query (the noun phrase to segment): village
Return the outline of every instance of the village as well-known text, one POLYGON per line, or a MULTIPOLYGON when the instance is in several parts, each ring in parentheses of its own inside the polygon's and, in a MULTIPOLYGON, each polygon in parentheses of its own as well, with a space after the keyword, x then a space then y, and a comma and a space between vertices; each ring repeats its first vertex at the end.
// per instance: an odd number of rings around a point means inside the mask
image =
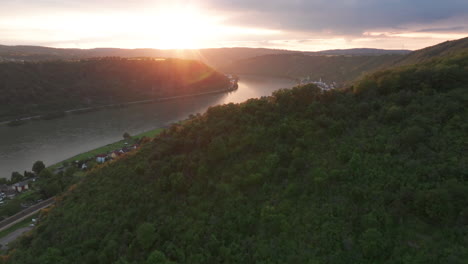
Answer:
MULTIPOLYGON (((139 148, 141 143, 146 139, 145 135, 132 137, 127 133, 123 134, 124 139, 97 149, 86 152, 64 161, 46 168, 42 161, 38 161, 34 163, 32 171, 26 171, 22 174, 14 171, 10 180, 4 180, 0 185, 0 219, 8 217, 20 211, 35 205, 50 197, 54 196, 59 189, 56 188, 54 180, 61 179, 65 177, 69 177, 77 179, 85 175, 86 171, 96 166, 119 158, 139 148)), ((156 132, 146 132, 151 134, 156 132)), ((67 186, 61 186, 62 189, 67 186)))
POLYGON ((0 250, 4 250, 8 249, 8 243, 12 241, 23 233, 35 227, 42 217, 38 212, 42 209, 54 203, 54 199, 55 195, 63 191, 86 174, 87 171, 94 167, 122 157, 139 148, 142 143, 148 140, 148 136, 152 136, 163 130, 161 129, 156 129, 132 137, 127 133, 123 134, 124 139, 90 151, 78 155, 54 165, 48 167, 41 161, 36 161, 32 167, 32 171, 26 171, 22 174, 14 171, 10 180, 5 179, 0 185, 0 230, 8 229, 0 239, 0 250))
POLYGON ((97 164, 101 164, 115 159, 127 153, 137 149, 139 146, 138 142, 131 145, 127 142, 123 144, 125 145, 120 148, 104 153, 97 154, 97 155, 79 160, 74 160, 70 165, 66 162, 62 163, 62 165, 54 170, 55 174, 63 172, 71 166, 75 167, 84 171, 89 169, 93 167, 97 164))
POLYGON ((335 82, 329 83, 323 82, 321 77, 319 80, 320 81, 315 81, 309 76, 305 77, 299 78, 298 83, 299 85, 314 84, 316 85, 323 91, 329 90, 337 88, 337 83, 335 82))

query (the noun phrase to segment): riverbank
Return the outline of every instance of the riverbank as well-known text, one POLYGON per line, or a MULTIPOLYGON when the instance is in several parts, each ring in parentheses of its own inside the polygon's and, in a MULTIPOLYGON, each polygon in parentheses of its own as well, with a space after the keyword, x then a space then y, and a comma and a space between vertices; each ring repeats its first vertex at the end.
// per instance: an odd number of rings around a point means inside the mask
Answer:
MULTIPOLYGON (((73 156, 62 161, 46 167, 53 172, 54 171, 66 165, 78 160, 84 160, 88 159, 93 158, 97 155, 110 152, 126 146, 127 140, 122 140, 102 146, 73 156)), ((162 132, 166 128, 158 128, 151 130, 137 134, 138 135, 131 136, 131 139, 134 141, 138 140, 144 137, 148 137, 150 138, 155 136, 162 132)))
POLYGON ((54 164, 80 153, 121 140, 124 132, 128 132, 133 135, 159 127, 163 127, 183 119, 192 114, 203 113, 211 106, 229 103, 239 103, 252 98, 271 95, 272 91, 293 86, 296 84, 288 80, 250 76, 239 76, 239 88, 231 92, 156 103, 141 104, 120 109, 109 109, 82 114, 74 114, 61 118, 45 121, 31 121, 21 126, 16 127, 0 126, 0 145, 2 149, 0 153, 0 175, 4 178, 10 178, 13 171, 19 171, 30 170, 33 163, 38 160, 44 161, 46 165, 54 164))
MULTIPOLYGON (((0 249, 10 242, 14 240, 24 232, 17 232, 24 229, 25 231, 32 229, 29 225, 33 216, 29 216, 32 214, 37 214, 38 208, 42 208, 42 205, 48 206, 54 198, 52 198, 20 211, 14 215, 0 222, 0 249), (27 227, 28 230, 25 229, 27 227)), ((162 132, 166 128, 157 128, 136 135, 126 140, 122 140, 84 152, 47 167, 49 170, 54 171, 61 167, 65 167, 64 164, 70 164, 77 160, 93 159, 98 154, 110 152, 123 147, 129 141, 137 141, 144 137, 152 138, 162 132)), ((31 194, 31 191, 23 194, 24 195, 31 194)), ((82 171, 77 171, 82 174, 82 171)), ((13 199, 20 199, 17 197, 13 199)))
POLYGON ((201 96, 229 92, 233 91, 237 89, 237 79, 235 82, 231 82, 229 87, 225 89, 216 90, 208 92, 175 96, 144 100, 112 104, 104 105, 82 108, 66 110, 61 112, 51 113, 53 114, 51 118, 51 114, 37 115, 28 117, 13 119, 15 120, 4 121, 0 122, 0 126, 10 125, 13 126, 21 125, 28 121, 38 120, 57 118, 63 117, 69 114, 77 114, 90 112, 114 108, 126 107, 134 105, 162 102, 172 100, 201 96))

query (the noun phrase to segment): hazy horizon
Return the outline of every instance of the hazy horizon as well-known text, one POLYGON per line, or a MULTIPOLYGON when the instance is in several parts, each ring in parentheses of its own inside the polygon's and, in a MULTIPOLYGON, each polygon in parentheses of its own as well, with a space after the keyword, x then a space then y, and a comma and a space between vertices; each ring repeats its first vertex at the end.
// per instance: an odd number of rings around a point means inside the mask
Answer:
MULTIPOLYGON (((414 51, 407 49, 384 49, 364 47, 348 48, 327 49, 315 50, 307 50, 287 49, 277 48, 259 47, 237 46, 227 47, 229 46, 198 48, 186 48, 180 49, 174 48, 158 48, 148 47, 126 48, 108 46, 83 48, 66 48, 48 46, 23 44, 15 45, 16 44, 6 45, 0 42, 0 46, 19 47, 37 47, 57 49, 77 49, 82 50, 105 49, 112 49, 135 50, 143 50, 147 49, 167 51, 176 50, 186 50, 188 51, 193 50, 216 49, 260 49, 283 50, 288 51, 311 52, 317 52, 331 50, 337 50, 360 49, 364 49, 387 50, 405 50, 414 51)), ((433 44, 436 45, 442 43, 442 42, 433 44)))

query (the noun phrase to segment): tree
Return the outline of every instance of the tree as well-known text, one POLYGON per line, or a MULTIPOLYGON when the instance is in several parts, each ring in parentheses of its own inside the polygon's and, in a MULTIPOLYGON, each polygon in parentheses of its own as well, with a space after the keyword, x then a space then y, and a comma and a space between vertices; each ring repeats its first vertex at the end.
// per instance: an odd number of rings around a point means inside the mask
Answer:
POLYGON ((59 175, 55 175, 47 169, 43 169, 39 176, 39 180, 37 184, 40 190, 40 192, 43 196, 44 198, 48 198, 53 196, 60 192, 62 188, 61 185, 59 175))
POLYGON ((145 249, 149 249, 153 244, 156 239, 156 231, 154 227, 154 226, 149 223, 143 223, 143 224, 139 226, 136 232, 137 236, 138 237, 136 237, 141 247, 145 249))
POLYGON ((148 264, 161 264, 170 263, 172 262, 168 261, 164 253, 160 251, 156 250, 149 255, 149 256, 146 262, 148 264))
POLYGON ((31 178, 35 176, 35 174, 29 171, 24 171, 24 174, 23 174, 25 178, 31 178))
POLYGON ((131 137, 129 133, 127 132, 126 131, 123 135, 123 137, 125 140, 129 140, 131 137))
POLYGON ((40 172, 44 169, 45 169, 45 164, 41 161, 36 161, 33 165, 32 169, 37 175, 41 173, 40 172))
POLYGON ((12 183, 16 183, 22 181, 24 178, 25 177, 18 172, 13 172, 11 176, 11 178, 10 182, 12 183))

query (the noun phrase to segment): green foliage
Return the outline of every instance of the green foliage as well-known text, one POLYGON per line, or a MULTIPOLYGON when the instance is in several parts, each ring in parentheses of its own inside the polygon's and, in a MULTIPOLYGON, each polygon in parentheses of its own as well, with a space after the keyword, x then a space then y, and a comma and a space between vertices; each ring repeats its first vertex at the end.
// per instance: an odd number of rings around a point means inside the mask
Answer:
POLYGON ((406 56, 402 57, 401 59, 397 61, 396 65, 406 65, 410 64, 421 63, 432 59, 444 57, 449 56, 453 56, 453 55, 468 51, 468 38, 465 38, 457 40, 451 41, 447 41, 434 46, 429 47, 419 50, 412 52, 406 56))
POLYGON ((145 250, 147 250, 152 247, 152 246, 156 239, 156 234, 155 229, 153 225, 149 223, 143 223, 137 228, 136 233, 136 238, 140 246, 145 250))
POLYGON ((187 95, 226 89, 229 85, 229 80, 223 75, 204 64, 198 61, 175 59, 156 60, 151 58, 128 59, 115 57, 65 61, 49 61, 16 63, 12 62, 0 63, 0 91, 2 95, 0 99, 0 120, 11 120, 20 117, 42 115, 46 119, 54 118, 63 116, 65 110, 85 108, 75 113, 97 110, 88 108, 106 105, 113 105, 113 107, 121 107, 123 103, 183 95, 187 95))
POLYGON ((37 161, 33 164, 32 171, 35 172, 38 176, 42 171, 44 168, 45 170, 45 164, 41 161, 37 161))
MULTIPOLYGON (((356 90, 322 92, 312 85, 277 91, 269 98, 253 99, 238 105, 232 104, 210 108, 206 113, 169 128, 135 153, 91 171, 74 189, 66 193, 28 239, 22 240, 11 254, 11 263, 31 263, 29 256, 35 256, 39 264, 52 260, 67 263, 361 263, 463 263, 468 257, 468 189, 466 144, 468 127, 467 90, 467 56, 462 56, 372 75, 356 90)), ((42 174, 42 178, 54 181, 54 177, 42 174)))
POLYGON ((156 250, 151 253, 146 261, 146 264, 167 264, 171 263, 171 262, 167 260, 166 256, 160 251, 156 250))
POLYGON ((72 167, 68 169, 64 172, 60 172, 56 174, 52 173, 49 169, 45 169, 39 174, 39 178, 36 183, 41 194, 43 198, 48 198, 65 191, 66 187, 71 185, 75 181, 75 177, 74 175, 77 169, 72 167))
POLYGON ((17 182, 21 182, 24 178, 25 177, 21 174, 17 172, 12 172, 12 174, 10 180, 10 184, 17 183, 17 182))
POLYGON ((359 77, 366 72, 394 63, 403 57, 402 55, 356 56, 337 56, 317 55, 311 56, 304 54, 279 54, 273 55, 269 55, 259 56, 242 60, 238 60, 228 65, 221 67, 224 72, 233 72, 239 74, 244 74, 274 76, 290 78, 303 78, 308 76, 313 80, 317 80, 322 79, 327 82, 333 82, 342 83, 351 81, 359 77))

